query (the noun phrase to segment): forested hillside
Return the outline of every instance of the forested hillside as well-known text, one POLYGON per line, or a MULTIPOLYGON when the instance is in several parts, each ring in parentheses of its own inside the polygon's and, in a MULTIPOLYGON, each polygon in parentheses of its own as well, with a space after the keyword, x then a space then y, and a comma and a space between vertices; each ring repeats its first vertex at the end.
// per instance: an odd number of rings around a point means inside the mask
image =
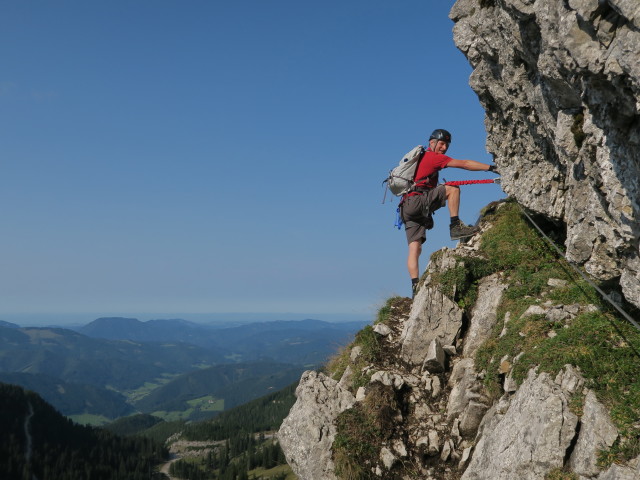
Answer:
MULTIPOLYGON (((287 464, 281 449, 274 435, 295 401, 296 382, 283 389, 224 412, 211 420, 196 422, 187 425, 174 422, 159 422, 148 429, 139 431, 138 435, 159 438, 158 434, 164 430, 164 438, 169 438, 171 453, 179 458, 167 469, 173 475, 191 480, 243 480, 251 478, 262 478, 266 480, 291 480, 296 479, 287 464)), ((154 423, 155 419, 138 415, 121 420, 108 427, 116 430, 133 432, 137 423, 141 428, 146 423, 154 423)))
POLYGON ((112 390, 91 385, 67 382, 47 375, 13 372, 0 372, 0 382, 17 385, 32 391, 37 391, 40 396, 49 403, 55 406, 58 411, 65 415, 72 415, 78 412, 100 415, 110 418, 116 418, 133 413, 133 408, 124 396, 112 390))
MULTIPOLYGON (((136 435, 161 423, 166 423, 161 418, 147 414, 136 414, 126 417, 120 418, 102 427, 118 435, 136 435)), ((164 443, 170 434, 165 437, 158 440, 164 443)))
POLYGON ((278 391, 254 400, 245 404, 222 413, 212 420, 192 423, 183 429, 183 436, 189 440, 225 440, 237 433, 262 433, 277 430, 291 408, 295 401, 295 389, 298 381, 278 391))
POLYGON ((82 479, 103 480, 147 480, 151 478, 155 467, 168 453, 164 446, 147 438, 121 437, 102 429, 77 425, 63 416, 36 394, 12 385, 0 384, 0 470, 2 480, 22 480, 36 478, 40 480, 75 480, 82 479))
POLYGON ((254 363, 228 364, 215 366, 183 375, 158 388, 135 404, 138 410, 147 413, 154 413, 171 418, 168 412, 182 413, 178 418, 197 420, 213 416, 218 411, 231 408, 268 393, 279 390, 297 380, 304 369, 299 366, 267 362, 254 363))

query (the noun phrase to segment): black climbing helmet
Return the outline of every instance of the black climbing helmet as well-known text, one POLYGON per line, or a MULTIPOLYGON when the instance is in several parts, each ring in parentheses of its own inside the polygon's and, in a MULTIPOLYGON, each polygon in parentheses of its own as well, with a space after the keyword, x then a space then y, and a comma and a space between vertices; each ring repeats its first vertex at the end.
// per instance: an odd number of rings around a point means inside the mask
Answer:
POLYGON ((447 143, 447 144, 451 144, 452 138, 451 134, 447 130, 441 129, 437 129, 435 130, 434 130, 429 138, 429 140, 434 139, 443 141, 447 143))

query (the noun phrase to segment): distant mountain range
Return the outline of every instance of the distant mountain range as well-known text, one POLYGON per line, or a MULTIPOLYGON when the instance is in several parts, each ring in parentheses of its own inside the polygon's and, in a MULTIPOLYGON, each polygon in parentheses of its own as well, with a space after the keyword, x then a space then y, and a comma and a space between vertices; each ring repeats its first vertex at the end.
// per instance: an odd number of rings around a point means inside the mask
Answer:
POLYGON ((86 384, 112 388, 118 391, 122 391, 135 389, 147 382, 167 374, 177 375, 195 369, 197 365, 211 365, 225 362, 226 351, 220 351, 177 342, 141 342, 108 340, 91 338, 74 331, 64 329, 36 328, 14 328, 0 327, 0 371, 41 374, 69 382, 86 384))
POLYGON ((315 320, 262 322, 224 328, 179 320, 155 320, 144 322, 130 318, 113 317, 99 319, 77 329, 21 327, 7 322, 0 322, 0 382, 17 384, 39 393, 66 415, 94 414, 113 419, 136 410, 146 412, 165 411, 190 419, 216 414, 215 410, 238 405, 295 381, 303 370, 324 363, 328 357, 349 342, 365 322, 333 323, 315 320))
POLYGON ((144 322, 131 318, 112 317, 98 319, 75 330, 90 337, 117 340, 130 340, 140 342, 159 342, 170 341, 187 343, 206 348, 213 348, 220 351, 232 350, 235 359, 241 361, 249 361, 261 359, 311 365, 326 361, 327 354, 349 341, 351 335, 363 327, 367 322, 353 322, 335 323, 309 319, 298 321, 278 321, 254 323, 233 327, 223 328, 180 320, 152 320, 144 322))
POLYGON ((20 326, 16 324, 9 322, 1 320, 0 321, 0 327, 15 328, 20 328, 20 326))

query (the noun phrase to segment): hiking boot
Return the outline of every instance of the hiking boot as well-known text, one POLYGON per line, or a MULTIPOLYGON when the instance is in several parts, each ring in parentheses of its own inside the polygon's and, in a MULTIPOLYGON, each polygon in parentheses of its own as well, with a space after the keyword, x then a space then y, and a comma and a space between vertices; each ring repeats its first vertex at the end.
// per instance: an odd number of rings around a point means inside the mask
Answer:
POLYGON ((414 299, 419 289, 419 282, 418 284, 417 282, 412 284, 412 299, 414 299))
POLYGON ((450 226, 450 236, 451 240, 456 240, 469 237, 479 232, 480 228, 476 226, 469 226, 460 221, 459 223, 450 226))

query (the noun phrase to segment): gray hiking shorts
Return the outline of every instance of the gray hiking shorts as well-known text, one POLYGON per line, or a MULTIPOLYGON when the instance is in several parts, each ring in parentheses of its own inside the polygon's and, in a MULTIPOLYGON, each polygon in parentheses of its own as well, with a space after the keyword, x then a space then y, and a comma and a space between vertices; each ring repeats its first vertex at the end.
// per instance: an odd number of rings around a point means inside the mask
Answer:
POLYGON ((440 185, 419 195, 414 195, 406 198, 402 205, 402 217, 405 224, 405 231, 407 238, 407 243, 409 244, 415 241, 426 242, 426 230, 433 228, 433 222, 432 213, 438 209, 446 205, 446 191, 444 185, 440 185))

